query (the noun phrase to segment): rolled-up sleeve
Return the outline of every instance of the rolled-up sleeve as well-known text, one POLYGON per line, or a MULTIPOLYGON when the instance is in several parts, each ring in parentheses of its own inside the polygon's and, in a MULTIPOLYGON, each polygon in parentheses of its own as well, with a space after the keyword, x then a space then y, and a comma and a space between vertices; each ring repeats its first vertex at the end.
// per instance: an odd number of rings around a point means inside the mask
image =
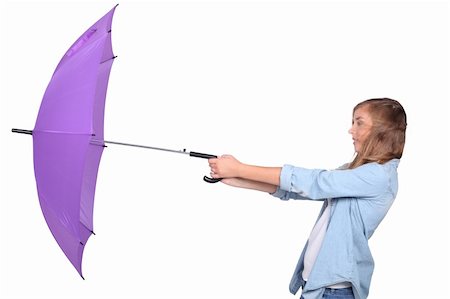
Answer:
POLYGON ((292 198, 292 194, 284 190, 281 190, 279 186, 276 191, 273 193, 270 194, 273 196, 279 198, 282 200, 288 200, 292 198))
POLYGON ((273 193, 270 194, 282 200, 297 199, 307 200, 311 200, 311 198, 304 197, 297 193, 285 191, 286 190, 281 190, 279 186, 276 191, 273 193))
POLYGON ((280 185, 276 192, 272 195, 284 200, 291 199, 300 199, 323 200, 329 198, 356 197, 374 197, 385 191, 388 186, 388 178, 381 165, 374 163, 369 163, 354 169, 336 170, 310 169, 303 168, 290 165, 284 165, 281 171, 280 178, 280 185))

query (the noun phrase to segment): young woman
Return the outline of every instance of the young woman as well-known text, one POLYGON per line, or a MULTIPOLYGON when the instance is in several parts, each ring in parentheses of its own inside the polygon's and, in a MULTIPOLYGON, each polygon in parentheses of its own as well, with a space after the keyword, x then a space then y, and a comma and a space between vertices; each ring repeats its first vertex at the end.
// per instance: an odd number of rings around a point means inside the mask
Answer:
POLYGON ((228 155, 209 160, 212 178, 223 178, 222 182, 231 186, 268 192, 282 200, 295 199, 318 200, 324 202, 317 221, 303 250, 290 284, 290 290, 294 295, 302 287, 302 299, 336 298, 345 299, 362 299, 368 296, 374 264, 368 244, 368 240, 387 213, 395 198, 398 190, 397 168, 404 149, 406 125, 406 114, 400 103, 388 98, 366 100, 357 104, 353 110, 352 125, 350 129, 356 154, 352 162, 335 170, 307 169, 286 164, 282 167, 266 167, 247 165, 228 155))

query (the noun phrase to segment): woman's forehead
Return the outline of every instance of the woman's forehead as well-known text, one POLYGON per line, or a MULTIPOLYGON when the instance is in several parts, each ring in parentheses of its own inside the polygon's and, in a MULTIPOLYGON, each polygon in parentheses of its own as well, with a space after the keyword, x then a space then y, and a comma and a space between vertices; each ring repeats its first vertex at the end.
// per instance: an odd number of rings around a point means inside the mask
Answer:
POLYGON ((353 118, 356 120, 361 119, 369 119, 370 117, 370 115, 369 110, 367 106, 364 106, 356 108, 353 114, 353 118))

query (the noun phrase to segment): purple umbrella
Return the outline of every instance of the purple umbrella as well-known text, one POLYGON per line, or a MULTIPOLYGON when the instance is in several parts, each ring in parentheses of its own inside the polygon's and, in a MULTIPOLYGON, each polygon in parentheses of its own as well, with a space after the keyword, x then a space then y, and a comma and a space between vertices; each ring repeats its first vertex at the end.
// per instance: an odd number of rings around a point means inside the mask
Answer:
MULTIPOLYGON (((65 54, 57 66, 44 94, 35 126, 33 130, 12 129, 16 133, 32 134, 33 138, 34 164, 36 182, 41 209, 51 232, 64 253, 82 277, 82 256, 87 241, 93 232, 93 206, 98 169, 102 153, 106 143, 139 147, 185 154, 190 156, 209 159, 217 156, 213 155, 153 147, 104 140, 104 108, 109 75, 115 57, 112 50, 111 37, 111 23, 116 6, 77 39, 65 54)), ((204 177, 205 181, 212 183, 219 180, 204 177)))

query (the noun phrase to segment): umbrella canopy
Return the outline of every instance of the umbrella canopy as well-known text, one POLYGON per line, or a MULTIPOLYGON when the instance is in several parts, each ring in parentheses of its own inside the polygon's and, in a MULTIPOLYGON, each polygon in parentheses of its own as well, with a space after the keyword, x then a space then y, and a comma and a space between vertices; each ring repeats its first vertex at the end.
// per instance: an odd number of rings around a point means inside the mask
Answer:
POLYGON ((84 248, 88 239, 93 232, 93 215, 94 195, 98 169, 104 146, 97 141, 103 140, 104 128, 104 107, 109 76, 114 58, 111 41, 111 24, 116 6, 78 38, 61 59, 49 83, 44 95, 33 132, 34 168, 40 205, 47 224, 60 247, 82 277, 82 259, 84 248))
MULTIPOLYGON (((95 188, 100 160, 105 144, 115 144, 183 154, 198 158, 209 159, 218 156, 197 152, 171 149, 104 140, 104 108, 109 77, 114 58, 111 41, 111 23, 116 6, 81 35, 65 54, 59 63, 46 89, 39 111, 34 130, 12 129, 15 133, 29 134, 33 136, 34 158, 34 167, 40 205, 47 224, 60 247, 82 277, 82 256, 87 241, 93 232, 93 212, 95 188)), ((204 182, 215 183, 221 180, 204 176, 204 182)))

